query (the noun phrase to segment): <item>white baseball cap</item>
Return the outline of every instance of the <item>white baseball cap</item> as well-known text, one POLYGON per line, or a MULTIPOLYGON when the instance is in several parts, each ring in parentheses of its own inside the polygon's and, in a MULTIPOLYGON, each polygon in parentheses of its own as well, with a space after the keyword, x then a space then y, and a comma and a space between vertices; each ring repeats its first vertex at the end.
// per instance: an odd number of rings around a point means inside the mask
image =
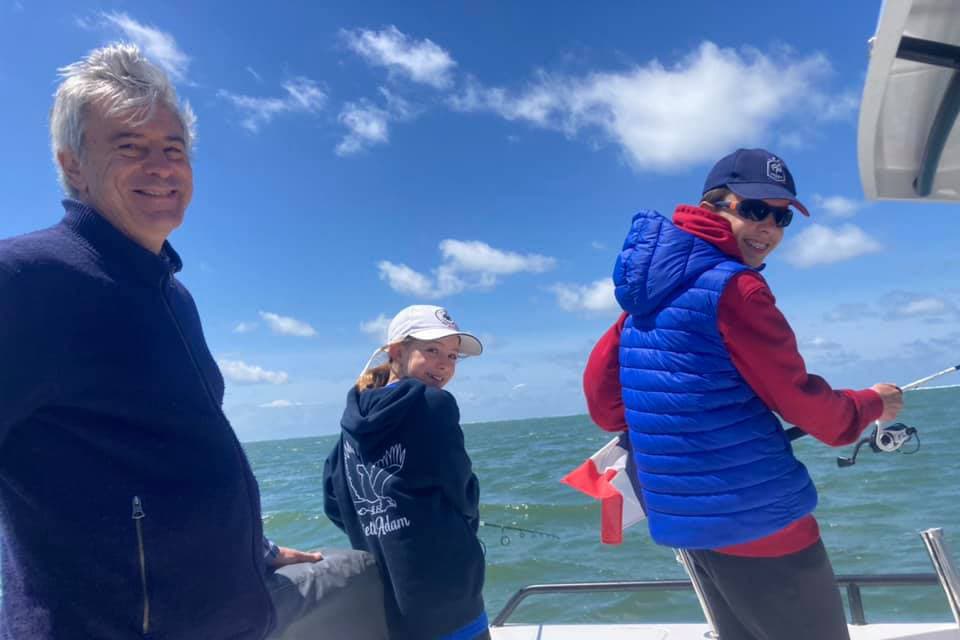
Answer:
POLYGON ((398 343, 408 338, 427 341, 436 340, 455 335, 461 337, 459 352, 464 355, 475 356, 482 354, 483 347, 479 340, 471 334, 460 331, 446 309, 438 306, 428 305, 411 305, 400 311, 392 320, 389 325, 387 335, 387 345, 398 343))
POLYGON ((479 339, 473 335, 460 330, 445 308, 432 305, 411 305, 400 311, 391 321, 388 327, 386 344, 377 349, 368 361, 363 371, 367 371, 378 355, 388 349, 390 345, 402 342, 409 338, 426 341, 436 340, 455 335, 460 337, 459 354, 466 356, 476 356, 482 353, 483 347, 479 339))

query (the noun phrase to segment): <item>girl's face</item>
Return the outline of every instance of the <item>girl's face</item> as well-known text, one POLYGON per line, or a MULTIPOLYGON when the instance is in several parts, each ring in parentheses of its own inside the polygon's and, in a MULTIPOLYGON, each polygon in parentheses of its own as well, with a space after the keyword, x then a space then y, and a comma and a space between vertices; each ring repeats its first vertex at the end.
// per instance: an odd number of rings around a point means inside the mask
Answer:
POLYGON ((431 341, 412 340, 390 345, 389 354, 394 364, 391 381, 404 378, 414 378, 429 386, 442 388, 453 378, 459 357, 460 337, 455 335, 431 341))

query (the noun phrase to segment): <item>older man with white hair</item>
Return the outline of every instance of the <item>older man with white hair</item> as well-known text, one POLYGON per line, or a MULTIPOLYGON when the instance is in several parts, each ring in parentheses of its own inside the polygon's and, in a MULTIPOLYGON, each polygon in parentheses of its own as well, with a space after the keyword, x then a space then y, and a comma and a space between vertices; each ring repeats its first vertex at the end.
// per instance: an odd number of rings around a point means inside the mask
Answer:
MULTIPOLYGON (((0 241, 0 526, 3 598, 0 614, 0 638, 187 638, 259 640, 277 626, 277 618, 309 609, 303 599, 274 606, 271 597, 277 589, 275 566, 321 560, 320 555, 276 547, 263 538, 258 487, 247 459, 221 407, 225 383, 208 349, 193 298, 175 276, 182 261, 166 239, 182 222, 193 191, 191 160, 194 118, 189 106, 180 103, 167 77, 132 45, 110 45, 63 69, 51 117, 52 147, 61 182, 68 195, 63 221, 51 228, 0 241)), ((293 579, 302 587, 311 580, 302 573, 293 579)))

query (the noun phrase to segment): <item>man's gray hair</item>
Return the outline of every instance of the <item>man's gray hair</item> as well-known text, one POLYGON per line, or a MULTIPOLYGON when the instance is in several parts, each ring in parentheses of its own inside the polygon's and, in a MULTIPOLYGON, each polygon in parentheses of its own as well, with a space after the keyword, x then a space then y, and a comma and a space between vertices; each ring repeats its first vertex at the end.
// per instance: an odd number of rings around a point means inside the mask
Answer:
POLYGON ((63 79, 56 92, 50 120, 51 147, 60 182, 67 194, 74 198, 78 195, 67 179, 57 158, 58 151, 70 151, 79 158, 83 157, 83 143, 86 113, 91 103, 100 103, 108 116, 125 115, 132 126, 142 124, 151 118, 158 103, 163 104, 177 115, 183 127, 187 152, 191 152, 195 135, 196 118, 189 104, 179 102, 175 90, 166 73, 146 59, 136 45, 127 43, 114 43, 93 51, 86 58, 57 70, 63 79))

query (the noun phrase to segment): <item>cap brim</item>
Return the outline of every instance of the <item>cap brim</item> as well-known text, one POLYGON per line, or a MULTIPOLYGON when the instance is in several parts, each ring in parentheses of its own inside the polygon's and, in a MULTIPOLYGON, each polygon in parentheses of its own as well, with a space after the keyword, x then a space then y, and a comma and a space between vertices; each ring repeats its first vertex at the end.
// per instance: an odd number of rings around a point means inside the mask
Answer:
POLYGON ((742 198, 761 199, 782 199, 789 200, 794 207, 804 215, 809 217, 810 213, 807 209, 788 189, 767 183, 736 183, 732 184, 727 184, 726 188, 742 198))
POLYGON ((477 356, 481 354, 483 350, 482 344, 476 337, 471 334, 451 329, 439 328, 420 331, 409 334, 410 337, 420 340, 436 340, 455 335, 461 338, 459 352, 464 355, 471 356, 477 356))

